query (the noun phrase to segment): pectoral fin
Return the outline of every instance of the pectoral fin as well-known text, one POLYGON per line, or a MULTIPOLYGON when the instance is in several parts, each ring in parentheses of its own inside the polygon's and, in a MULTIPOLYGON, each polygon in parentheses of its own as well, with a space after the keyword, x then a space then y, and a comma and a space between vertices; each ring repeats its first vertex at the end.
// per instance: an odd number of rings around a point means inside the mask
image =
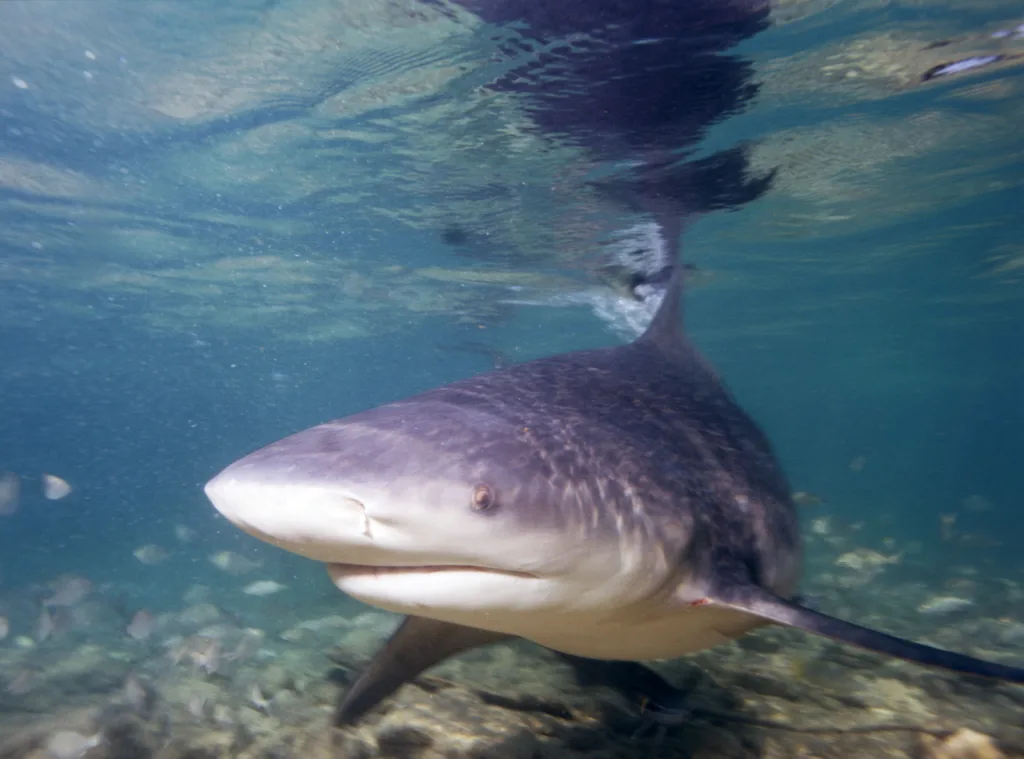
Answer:
POLYGON ((495 643, 512 636, 409 615, 376 654, 368 666, 342 696, 334 715, 333 724, 338 727, 350 724, 374 707, 404 684, 410 681, 427 669, 450 657, 476 647, 495 643))
POLYGON ((914 642, 835 618, 782 599, 757 586, 741 586, 732 588, 724 588, 707 599, 707 603, 748 613, 768 621, 806 631, 875 652, 954 672, 994 679, 1024 685, 1024 669, 992 662, 914 642))

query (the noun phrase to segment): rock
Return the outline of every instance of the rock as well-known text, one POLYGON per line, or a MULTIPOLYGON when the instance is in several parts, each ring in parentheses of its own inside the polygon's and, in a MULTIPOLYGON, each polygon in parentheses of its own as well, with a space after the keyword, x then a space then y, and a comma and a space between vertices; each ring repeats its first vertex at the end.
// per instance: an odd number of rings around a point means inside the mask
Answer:
POLYGON ((484 740, 478 741, 469 746, 464 755, 468 759, 534 759, 541 754, 541 745, 537 738, 528 730, 523 727, 512 731, 498 742, 484 740))
POLYGON ((107 747, 106 755, 107 759, 147 759, 156 753, 158 743, 157 736, 153 735, 144 721, 132 716, 125 716, 111 721, 104 727, 104 736, 107 747))
POLYGON ((102 737, 98 734, 87 736, 75 731, 62 730, 50 736, 43 747, 43 754, 51 759, 80 759, 102 742, 102 737))
POLYGON ((259 679, 259 684, 262 691, 272 696, 284 690, 295 690, 295 681, 293 676, 284 666, 276 664, 272 664, 264 670, 259 679))
POLYGON ((795 683, 777 678, 768 677, 757 673, 748 671, 736 674, 733 681, 735 686, 764 696, 783 698, 790 701, 799 702, 805 694, 795 683))
POLYGON ((963 728, 942 741, 932 736, 922 735, 919 746, 918 759, 1005 759, 1005 755, 998 749, 991 737, 963 728))
POLYGON ((737 641, 737 645, 747 651, 758 653, 776 653, 782 649, 781 643, 769 635, 763 633, 750 635, 737 641))
POLYGON ((433 745, 434 740, 429 733, 416 727, 399 725, 385 725, 376 733, 377 743, 381 754, 385 756, 412 756, 433 745))
POLYGON ((999 641, 1004 644, 1015 646, 1024 645, 1024 624, 1017 622, 1010 622, 1001 632, 999 636, 999 641))

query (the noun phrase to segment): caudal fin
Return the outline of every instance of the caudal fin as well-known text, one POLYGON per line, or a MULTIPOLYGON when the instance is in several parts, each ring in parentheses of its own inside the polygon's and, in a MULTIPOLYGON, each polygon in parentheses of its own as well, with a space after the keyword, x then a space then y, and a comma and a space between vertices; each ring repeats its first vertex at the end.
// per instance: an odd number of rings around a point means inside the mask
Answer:
POLYGON ((713 597, 709 600, 716 605, 742 611, 769 621, 826 637, 871 651, 954 672, 983 677, 1024 685, 1024 668, 1009 666, 914 642, 835 618, 782 599, 758 587, 742 587, 725 592, 719 597, 713 597))

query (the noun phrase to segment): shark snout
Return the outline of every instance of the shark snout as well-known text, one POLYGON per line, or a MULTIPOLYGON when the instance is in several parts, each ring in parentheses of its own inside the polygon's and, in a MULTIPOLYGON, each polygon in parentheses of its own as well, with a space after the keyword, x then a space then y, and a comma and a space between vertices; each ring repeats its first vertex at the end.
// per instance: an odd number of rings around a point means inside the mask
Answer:
POLYGON ((204 491, 216 509, 230 522, 256 538, 317 561, 332 562, 356 562, 361 554, 373 545, 372 536, 367 529, 368 521, 363 503, 325 482, 291 480, 262 474, 259 469, 240 465, 246 463, 244 459, 217 475, 206 484, 204 491))

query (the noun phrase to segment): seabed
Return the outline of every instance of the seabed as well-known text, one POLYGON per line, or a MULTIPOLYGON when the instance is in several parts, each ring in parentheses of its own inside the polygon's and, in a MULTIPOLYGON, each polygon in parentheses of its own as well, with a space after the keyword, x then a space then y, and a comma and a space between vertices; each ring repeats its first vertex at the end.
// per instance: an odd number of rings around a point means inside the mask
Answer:
MULTIPOLYGON (((245 625, 244 617, 205 601, 156 617, 153 630, 140 641, 103 623, 113 612, 99 590, 72 611, 78 623, 39 642, 14 634, 0 645, 0 759, 110 759, 319 758, 497 759, 679 757, 694 759, 912 757, 916 759, 987 759, 1024 757, 1024 688, 948 675, 777 628, 764 629, 729 645, 677 661, 651 664, 690 693, 691 717, 663 730, 637 731, 645 725, 641 706, 608 689, 578 686, 569 669, 550 653, 524 642, 470 652, 433 670, 402 689, 350 729, 330 729, 330 716, 339 692, 395 626, 396 616, 374 611, 309 619, 272 634, 245 625), (749 719, 838 730, 832 733, 798 732, 749 724, 749 719), (841 731, 894 723, 921 728, 863 733, 841 731)), ((1022 629, 1019 623, 962 614, 914 637, 980 655, 990 643, 1002 659, 1013 658, 1005 643, 1022 629)), ((886 587, 886 603, 899 604, 897 589, 886 587)))

